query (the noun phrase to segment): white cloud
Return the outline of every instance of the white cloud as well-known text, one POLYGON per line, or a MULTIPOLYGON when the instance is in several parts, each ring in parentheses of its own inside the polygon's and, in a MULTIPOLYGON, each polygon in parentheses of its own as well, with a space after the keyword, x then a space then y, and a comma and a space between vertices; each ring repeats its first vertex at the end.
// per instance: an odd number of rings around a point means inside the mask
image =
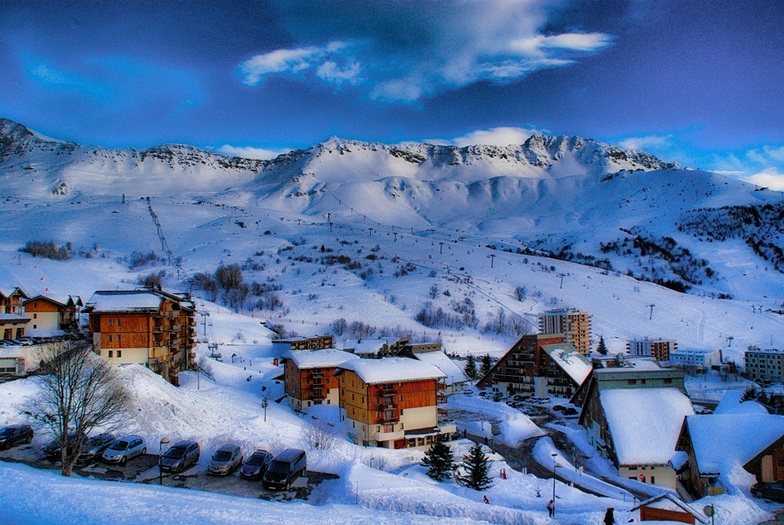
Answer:
POLYGON ((618 145, 623 148, 629 150, 646 150, 646 148, 662 148, 671 146, 672 135, 646 135, 648 136, 636 137, 629 137, 618 142, 618 145))
POLYGON ((368 2, 358 11, 356 4, 334 0, 277 0, 276 5, 283 27, 287 28, 295 42, 307 42, 307 45, 274 50, 256 56, 239 65, 244 83, 253 86, 260 84, 266 75, 279 75, 304 80, 317 79, 329 84, 359 86, 370 99, 396 103, 413 103, 440 93, 457 89, 482 80, 500 83, 518 80, 536 70, 568 66, 583 57, 612 45, 613 37, 607 34, 571 32, 543 35, 540 30, 549 22, 551 3, 526 0, 460 0, 453 3, 404 0, 393 2, 368 2))
POLYGON ((292 150, 288 149, 269 149, 249 147, 237 147, 229 145, 224 145, 217 149, 218 152, 225 155, 250 159, 269 160, 292 150))
POLYGON ((436 145, 453 145, 461 147, 475 145, 493 145, 497 146, 520 145, 533 135, 537 133, 543 133, 543 131, 531 128, 511 127, 497 127, 484 130, 478 130, 472 131, 461 136, 450 139, 427 139, 423 142, 436 145))
POLYGON ((780 191, 784 191, 784 172, 780 171, 776 168, 771 167, 743 179, 760 187, 766 187, 772 190, 780 191))

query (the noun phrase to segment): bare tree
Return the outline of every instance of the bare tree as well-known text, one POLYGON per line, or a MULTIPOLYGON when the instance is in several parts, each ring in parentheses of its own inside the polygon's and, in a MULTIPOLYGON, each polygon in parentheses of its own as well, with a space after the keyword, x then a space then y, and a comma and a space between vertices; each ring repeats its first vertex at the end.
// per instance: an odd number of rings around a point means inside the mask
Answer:
POLYGON ((338 438, 338 432, 334 425, 322 420, 316 422, 305 426, 302 437, 304 444, 312 450, 325 450, 331 448, 338 438))
POLYGON ((61 475, 70 476, 83 445, 92 431, 99 427, 106 431, 116 428, 124 418, 128 394, 117 378, 115 369, 95 353, 91 345, 84 343, 71 343, 67 342, 48 346, 42 353, 41 375, 37 378, 40 393, 29 401, 24 412, 38 422, 60 441, 62 466, 61 475))

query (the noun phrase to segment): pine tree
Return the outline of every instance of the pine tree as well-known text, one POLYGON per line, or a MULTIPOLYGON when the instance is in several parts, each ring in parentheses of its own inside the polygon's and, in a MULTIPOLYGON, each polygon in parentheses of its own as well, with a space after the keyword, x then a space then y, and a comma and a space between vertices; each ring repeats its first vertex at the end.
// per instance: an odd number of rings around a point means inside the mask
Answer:
POLYGON ((601 355, 607 355, 608 351, 603 336, 600 336, 599 345, 598 343, 597 352, 601 355))
POLYGON ((428 450, 425 454, 422 464, 429 467, 427 473, 430 478, 439 482, 448 479, 455 467, 454 458, 451 450, 443 441, 442 437, 436 437, 428 450))
POLYGON ((477 378, 477 371, 475 358, 472 354, 468 354, 466 361, 465 368, 464 370, 466 375, 469 379, 473 380, 477 378))
POLYGON ((463 458, 462 466, 466 473, 465 475, 458 475, 458 482, 465 486, 478 491, 484 490, 492 486, 492 481, 488 475, 489 469, 488 460, 480 444, 476 443, 463 458))
POLYGON ((489 354, 485 354, 481 360, 481 366, 479 374, 482 378, 489 373, 492 367, 491 360, 489 354))

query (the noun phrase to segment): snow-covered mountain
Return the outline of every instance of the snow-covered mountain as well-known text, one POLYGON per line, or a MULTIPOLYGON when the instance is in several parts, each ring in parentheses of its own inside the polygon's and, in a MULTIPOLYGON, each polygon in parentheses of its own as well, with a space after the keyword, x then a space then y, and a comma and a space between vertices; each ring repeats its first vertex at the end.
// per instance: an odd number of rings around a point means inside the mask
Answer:
MULTIPOLYGON (((534 135, 521 145, 460 147, 423 144, 384 145, 331 138, 319 144, 265 161, 228 157, 187 146, 170 145, 144 150, 89 147, 47 138, 9 120, 0 120, 0 250, 10 279, 33 287, 64 273, 39 259, 34 270, 26 266, 18 250, 32 240, 71 244, 79 269, 69 276, 73 290, 58 282, 59 292, 90 294, 96 287, 115 287, 160 270, 166 285, 183 288, 194 274, 213 272, 218 264, 241 263, 249 280, 276 282, 287 312, 296 319, 313 319, 328 324, 339 316, 351 320, 384 319, 384 325, 414 331, 423 327, 415 318, 427 302, 465 321, 441 323, 479 331, 503 309, 528 319, 528 330, 536 313, 552 306, 578 306, 594 312, 598 323, 620 339, 626 336, 670 336, 671 326, 649 330, 619 323, 610 298, 627 290, 643 321, 653 298, 641 295, 642 284, 619 285, 621 275, 687 290, 696 300, 735 298, 739 308, 779 310, 784 286, 780 195, 722 175, 681 167, 640 151, 628 151, 587 138, 534 135), (579 276, 585 293, 550 286, 556 275, 579 276), (158 252, 157 263, 138 266, 133 262, 152 251, 158 252), (452 295, 425 293, 432 284, 452 295), (528 298, 514 299, 520 286, 528 290, 528 298), (407 280, 418 274, 415 287, 407 280), (338 287, 327 296, 325 287, 338 287)), ((676 308, 671 323, 684 323, 683 340, 714 347, 726 341, 728 326, 693 334, 685 328, 691 316, 676 308)), ((666 290, 653 292, 660 303, 682 295, 666 290)), ((256 304, 252 296, 243 304, 246 309, 256 304)))

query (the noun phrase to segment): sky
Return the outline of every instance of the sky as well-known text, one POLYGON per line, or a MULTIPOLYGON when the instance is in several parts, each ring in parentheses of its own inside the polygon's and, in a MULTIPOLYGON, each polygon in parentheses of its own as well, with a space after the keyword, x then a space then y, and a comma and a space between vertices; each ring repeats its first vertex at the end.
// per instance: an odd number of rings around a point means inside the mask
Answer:
POLYGON ((738 175, 771 188, 784 186, 784 3, 779 0, 407 0, 227 0, 222 2, 163 0, 64 1, 0 1, 0 114, 49 136, 92 145, 145 148, 167 143, 184 143, 229 154, 267 158, 293 148, 306 148, 331 136, 365 141, 518 144, 535 132, 583 136, 649 152, 684 165, 738 175))

